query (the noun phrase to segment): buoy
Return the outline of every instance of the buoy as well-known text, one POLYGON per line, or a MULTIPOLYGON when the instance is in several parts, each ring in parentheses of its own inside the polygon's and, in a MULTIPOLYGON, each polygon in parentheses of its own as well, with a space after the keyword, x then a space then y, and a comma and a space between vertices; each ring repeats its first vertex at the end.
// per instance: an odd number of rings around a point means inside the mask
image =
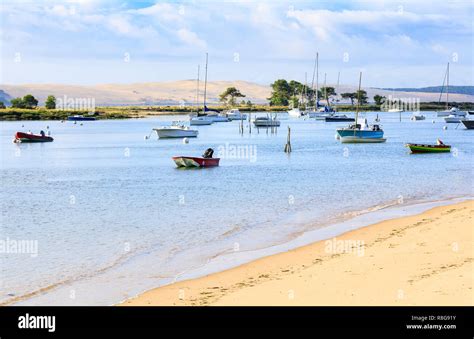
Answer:
POLYGON ((144 140, 148 140, 149 138, 149 136, 145 135, 144 138, 144 140))
POLYGON ((184 138, 183 141, 184 144, 188 144, 189 143, 189 139, 188 138, 184 138))
POLYGON ((435 120, 432 120, 432 123, 435 123, 435 120))
POLYGON ((443 130, 447 130, 449 128, 447 126, 443 126, 443 130))

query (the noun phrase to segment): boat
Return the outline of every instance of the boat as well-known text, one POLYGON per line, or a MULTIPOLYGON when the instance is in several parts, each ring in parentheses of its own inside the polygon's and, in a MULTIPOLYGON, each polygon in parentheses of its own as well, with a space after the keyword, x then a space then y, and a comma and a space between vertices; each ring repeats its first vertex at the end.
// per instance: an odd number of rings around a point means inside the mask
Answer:
POLYGON ((452 108, 448 110, 442 111, 437 112, 437 117, 447 117, 451 115, 462 117, 465 117, 467 112, 461 111, 456 107, 452 107, 452 108))
POLYGON ((257 127, 279 127, 280 125, 280 121, 275 118, 265 117, 257 117, 253 122, 256 128, 257 127))
POLYGON ((420 114, 416 114, 414 113, 411 118, 412 121, 419 121, 424 120, 427 118, 424 115, 420 114))
POLYGON ((399 108, 391 108, 393 109, 389 109, 388 112, 395 113, 399 113, 403 112, 403 110, 399 108))
POLYGON ((325 117, 325 122, 353 122, 356 120, 353 118, 349 117, 346 115, 333 115, 325 117))
POLYGON ((448 61, 445 77, 446 82, 446 86, 444 86, 444 80, 438 103, 439 102, 440 102, 442 94, 443 88, 446 87, 446 110, 437 112, 437 117, 449 117, 450 115, 461 116, 466 116, 466 112, 460 111, 457 107, 453 107, 449 110, 449 68, 449 63, 448 61))
POLYGON ((212 118, 208 118, 207 116, 196 116, 190 118, 190 125, 210 125, 214 122, 212 118))
POLYGON ((158 128, 153 129, 157 134, 160 139, 167 138, 176 138, 195 137, 199 135, 197 130, 190 129, 190 127, 183 124, 179 122, 173 122, 171 126, 165 126, 158 128))
POLYGON ((474 115, 474 111, 468 111, 469 116, 470 115, 474 115))
POLYGON ((71 116, 69 116, 68 115, 67 120, 72 121, 92 121, 96 120, 96 118, 91 116, 75 115, 71 116))
POLYGON ((460 116, 452 114, 444 118, 445 122, 448 123, 459 123, 466 118, 462 117, 464 116, 460 116))
MULTIPOLYGON (((379 124, 368 125, 367 119, 363 119, 360 123, 359 118, 360 98, 358 101, 356 113, 355 118, 355 124, 352 124, 345 128, 341 128, 336 130, 336 137, 343 143, 378 143, 387 141, 383 138, 384 134, 383 130, 379 124)), ((358 93, 360 93, 361 84, 362 72, 360 72, 359 85, 359 89, 358 93)))
POLYGON ((231 121, 236 120, 245 120, 247 119, 247 115, 243 113, 242 114, 238 108, 233 108, 235 109, 230 109, 229 111, 225 112, 225 116, 231 121))
POLYGON ((212 167, 219 166, 219 164, 220 158, 210 158, 212 159, 200 157, 178 156, 174 156, 176 157, 172 157, 173 160, 177 166, 178 167, 186 167, 190 168, 205 167, 212 167))
POLYGON ((208 113, 205 117, 213 122, 229 122, 230 120, 229 118, 222 114, 216 113, 208 113))
POLYGON ((212 156, 214 151, 210 148, 205 151, 202 157, 178 156, 172 157, 172 159, 175 163, 178 168, 182 167, 191 168, 210 167, 214 167, 219 166, 220 158, 213 158, 212 156))
POLYGON ((409 143, 405 145, 410 149, 411 153, 435 153, 450 152, 451 148, 451 146, 450 145, 438 144, 433 145, 429 144, 417 144, 409 143))
POLYGON ((29 142, 27 143, 46 142, 52 142, 54 139, 52 137, 44 135, 38 134, 40 135, 31 134, 33 133, 16 132, 15 135, 13 142, 18 143, 22 143, 29 142))
POLYGON ((288 111, 288 115, 291 117, 300 117, 304 115, 302 111, 298 108, 292 108, 292 109, 288 111))
POLYGON ((469 120, 465 119, 461 121, 466 128, 469 129, 474 129, 474 120, 469 120))

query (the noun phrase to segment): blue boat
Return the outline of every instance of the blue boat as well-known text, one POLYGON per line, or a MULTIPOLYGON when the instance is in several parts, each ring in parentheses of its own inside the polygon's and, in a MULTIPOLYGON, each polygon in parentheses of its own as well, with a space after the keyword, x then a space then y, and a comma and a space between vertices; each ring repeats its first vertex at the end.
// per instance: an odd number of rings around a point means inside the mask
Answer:
POLYGON ((96 118, 91 116, 75 115, 67 117, 67 120, 72 121, 92 121, 96 120, 96 118))

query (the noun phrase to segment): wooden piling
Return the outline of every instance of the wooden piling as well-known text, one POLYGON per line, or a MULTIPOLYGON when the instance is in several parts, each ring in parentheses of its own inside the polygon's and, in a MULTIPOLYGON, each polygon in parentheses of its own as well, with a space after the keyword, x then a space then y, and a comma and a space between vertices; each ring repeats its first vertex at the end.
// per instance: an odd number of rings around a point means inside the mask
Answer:
POLYGON ((291 153, 292 149, 291 148, 291 129, 288 125, 288 129, 287 142, 284 149, 285 153, 291 153))

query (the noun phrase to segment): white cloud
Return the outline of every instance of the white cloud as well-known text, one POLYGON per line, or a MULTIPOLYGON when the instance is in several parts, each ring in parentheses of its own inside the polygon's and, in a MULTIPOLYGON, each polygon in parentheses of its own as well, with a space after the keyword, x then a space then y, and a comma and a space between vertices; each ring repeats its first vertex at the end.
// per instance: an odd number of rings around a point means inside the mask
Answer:
POLYGON ((206 42, 203 40, 199 38, 197 34, 184 28, 177 30, 177 35, 181 41, 182 41, 189 45, 197 47, 203 50, 206 49, 206 42))

